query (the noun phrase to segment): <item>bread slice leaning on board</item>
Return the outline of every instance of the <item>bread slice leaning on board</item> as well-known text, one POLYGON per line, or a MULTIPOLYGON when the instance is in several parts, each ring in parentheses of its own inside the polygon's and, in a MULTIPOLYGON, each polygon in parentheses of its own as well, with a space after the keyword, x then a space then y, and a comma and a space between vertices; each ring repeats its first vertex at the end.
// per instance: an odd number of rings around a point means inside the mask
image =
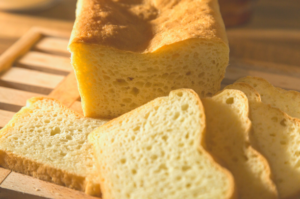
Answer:
POLYGON ((251 86, 260 94, 262 102, 268 104, 269 104, 274 107, 278 108, 289 115, 296 118, 300 119, 300 93, 296 91, 289 91, 276 87, 275 87, 267 81, 265 79, 257 77, 253 77, 247 76, 236 81, 239 82, 243 82, 251 86))
POLYGON ((255 147, 267 160, 270 166, 271 170, 280 198, 285 199, 295 198, 293 199, 300 198, 300 151, 299 147, 300 141, 300 120, 296 118, 293 118, 279 109, 267 104, 261 102, 260 95, 254 88, 247 84, 241 82, 225 87, 228 89, 235 89, 243 91, 248 97, 250 104, 250 117, 252 124, 251 141, 255 147))
POLYGON ((104 125, 98 128, 89 135, 89 141, 93 144, 101 178, 100 182, 101 186, 103 199, 125 199, 129 198, 133 199, 148 198, 164 199, 185 198, 205 199, 212 198, 220 199, 227 198, 233 198, 234 194, 234 181, 232 175, 226 170, 217 164, 209 154, 204 149, 202 145, 205 131, 205 113, 201 102, 198 96, 194 91, 186 89, 181 89, 170 92, 169 96, 158 98, 120 117, 110 121, 104 125))
POLYGON ((257 198, 270 199, 274 199, 278 198, 277 190, 271 178, 271 174, 269 165, 265 158, 250 145, 249 134, 251 126, 251 122, 248 117, 249 111, 248 99, 244 93, 238 90, 227 89, 210 98, 203 98, 202 100, 205 111, 206 121, 205 145, 207 150, 214 156, 219 163, 230 171, 233 175, 235 180, 238 196, 241 199, 253 199, 257 198))
POLYGON ((12 119, 0 132, 0 166, 47 181, 85 192, 91 195, 100 195, 100 188, 94 161, 93 152, 91 146, 88 142, 87 137, 90 132, 107 121, 104 120, 85 118, 70 110, 55 100, 47 98, 32 98, 27 101, 27 105, 20 110, 12 119))
POLYGON ((206 0, 196 1, 192 0, 170 1, 158 1, 154 0, 142 1, 115 1, 79 0, 77 4, 76 18, 69 44, 69 49, 72 54, 71 61, 75 71, 83 106, 84 115, 88 117, 113 118, 132 110, 158 97, 167 95, 172 90, 182 88, 190 88, 196 91, 198 95, 202 97, 211 95, 219 91, 221 82, 224 77, 229 58, 229 48, 225 29, 217 0, 206 0))

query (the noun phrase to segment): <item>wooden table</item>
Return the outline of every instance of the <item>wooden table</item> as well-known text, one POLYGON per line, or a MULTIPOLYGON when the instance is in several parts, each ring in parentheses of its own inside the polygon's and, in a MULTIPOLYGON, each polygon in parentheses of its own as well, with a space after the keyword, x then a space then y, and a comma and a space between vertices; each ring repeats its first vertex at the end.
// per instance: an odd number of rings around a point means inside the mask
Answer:
MULTIPOLYGON (((242 26, 231 28, 227 30, 231 49, 230 62, 223 84, 224 85, 234 82, 238 78, 249 75, 264 77, 274 85, 288 89, 296 90, 300 91, 300 4, 299 0, 257 0, 253 16, 250 22, 242 26)), ((62 0, 60 4, 50 9, 43 12, 29 13, 12 13, 0 12, 0 55, 5 51, 30 29, 35 26, 58 30, 65 33, 67 38, 71 31, 75 17, 75 0, 62 0)), ((46 197, 57 198, 89 198, 80 193, 49 183, 45 182, 4 169, 0 167, 0 199, 5 198, 42 198, 46 197), (50 194, 49 190, 53 190, 50 194)), ((58 39, 63 49, 63 57, 56 56, 50 60, 65 66, 66 68, 57 70, 52 66, 43 66, 42 72, 52 70, 56 71, 53 76, 55 80, 53 84, 42 91, 38 91, 40 95, 50 95, 58 98, 62 96, 61 91, 61 87, 70 86, 74 85, 75 80, 73 75, 68 75, 71 70, 66 49, 67 39, 63 40, 58 39)), ((8 119, 12 117, 13 112, 16 112, 26 102, 23 100, 13 100, 15 104, 9 107, 10 111, 0 112, 0 123, 7 123, 1 117, 8 119)), ((12 72, 14 76, 21 72, 27 71, 26 61, 31 61, 37 53, 30 53, 25 56, 16 63, 21 69, 12 72)), ((77 101, 78 95, 78 91, 71 94, 72 96, 72 102, 60 98, 64 103, 70 107, 80 111, 80 102, 77 101)), ((33 92, 17 92, 18 96, 13 99, 19 99, 20 96, 31 97, 37 88, 33 86, 33 92)), ((35 47, 41 51, 45 50, 43 44, 48 44, 54 41, 42 41, 35 47)), ((7 74, 1 77, 10 78, 7 74)), ((6 104, 11 100, 8 96, 6 104)), ((1 108, 1 98, 0 100, 0 110, 1 108)))

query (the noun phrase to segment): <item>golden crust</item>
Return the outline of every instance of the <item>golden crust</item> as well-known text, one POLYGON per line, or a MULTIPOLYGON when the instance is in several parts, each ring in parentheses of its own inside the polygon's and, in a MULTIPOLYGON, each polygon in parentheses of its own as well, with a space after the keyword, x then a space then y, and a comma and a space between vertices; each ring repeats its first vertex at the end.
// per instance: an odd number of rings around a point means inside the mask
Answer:
POLYGON ((70 45, 73 43, 81 43, 96 44, 114 48, 121 50, 144 53, 153 52, 167 45, 191 39, 201 39, 214 40, 228 44, 225 29, 222 18, 220 14, 217 0, 145 0, 141 1, 133 0, 129 0, 120 2, 117 0, 78 0, 76 15, 77 17, 73 29, 70 41, 70 45))
POLYGON ((82 191, 85 191, 86 185, 85 177, 74 174, 48 165, 17 155, 11 152, 0 150, 1 162, 1 166, 23 174, 29 175, 42 180, 52 182, 59 185, 66 186, 70 188, 82 191))

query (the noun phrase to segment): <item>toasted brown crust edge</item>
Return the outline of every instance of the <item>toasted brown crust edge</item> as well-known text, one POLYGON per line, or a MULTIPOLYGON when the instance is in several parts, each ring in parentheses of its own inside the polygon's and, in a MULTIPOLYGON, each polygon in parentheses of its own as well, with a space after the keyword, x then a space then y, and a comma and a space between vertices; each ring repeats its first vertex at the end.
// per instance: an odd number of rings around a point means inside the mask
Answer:
MULTIPOLYGON (((219 4, 217 0, 206 0, 207 4, 211 10, 208 14, 204 10, 204 15, 208 15, 213 17, 213 21, 207 21, 211 25, 207 28, 207 32, 211 32, 203 36, 193 36, 189 38, 179 39, 172 43, 168 42, 163 42, 157 46, 149 49, 149 45, 144 51, 140 51, 118 48, 111 44, 104 42, 100 42, 93 38, 94 42, 85 42, 85 41, 98 36, 92 34, 87 37, 83 35, 91 29, 82 25, 87 23, 90 21, 92 22, 96 19, 90 18, 89 14, 85 14, 91 11, 86 7, 94 7, 96 0, 90 0, 84 3, 87 5, 83 6, 83 0, 79 0, 77 3, 76 15, 76 19, 73 28, 69 42, 68 48, 72 53, 72 43, 80 43, 101 45, 121 50, 129 51, 139 53, 152 53, 166 46, 170 45, 190 39, 202 39, 214 41, 218 42, 222 42, 229 50, 228 39, 226 33, 225 26, 220 11, 219 4)), ((106 36, 105 34, 101 36, 104 38, 106 36)))

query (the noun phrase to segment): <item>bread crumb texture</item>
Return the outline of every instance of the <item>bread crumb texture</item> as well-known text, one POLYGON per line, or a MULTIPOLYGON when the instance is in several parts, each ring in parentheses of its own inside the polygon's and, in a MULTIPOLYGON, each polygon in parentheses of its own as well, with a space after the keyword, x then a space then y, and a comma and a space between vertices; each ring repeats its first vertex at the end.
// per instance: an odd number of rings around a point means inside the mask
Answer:
POLYGON ((99 185, 97 181, 97 175, 92 179, 90 175, 94 170, 94 158, 92 152, 91 146, 87 141, 88 134, 97 127, 105 123, 107 121, 80 117, 79 115, 63 106, 55 100, 44 98, 33 98, 27 101, 27 106, 21 109, 5 127, 0 132, 0 163, 3 167, 41 179, 82 191, 95 195, 100 194, 99 185))
POLYGON ((176 1, 128 1, 124 2, 87 0, 79 0, 77 10, 77 17, 70 41, 69 49, 72 53, 72 62, 78 82, 83 104, 84 116, 113 118, 140 106, 158 97, 167 95, 172 90, 180 88, 192 88, 200 97, 210 96, 219 90, 229 59, 229 50, 224 25, 221 18, 217 1, 213 0, 196 1, 192 0, 176 1))
POLYGON ((205 137, 206 149, 215 157, 218 162, 229 170, 233 175, 235 179, 238 194, 238 198, 249 199, 259 198, 270 199, 274 199, 278 198, 277 191, 275 185, 271 179, 270 168, 266 160, 262 155, 252 148, 248 135, 251 127, 251 122, 248 116, 249 110, 247 97, 242 91, 226 89, 220 93, 210 98, 201 99, 205 109, 205 113, 207 121, 207 127, 205 137))
POLYGON ((168 97, 158 98, 135 110, 109 122, 105 125, 92 132, 89 137, 89 141, 93 143, 97 160, 101 175, 101 180, 100 182, 104 199, 115 199, 122 198, 126 199, 155 198, 200 198, 232 198, 234 188, 233 179, 230 173, 215 163, 211 157, 200 145, 205 127, 205 117, 202 105, 198 97, 193 91, 182 89, 180 90, 172 91, 168 97))
POLYGON ((300 152, 299 148, 300 138, 300 120, 294 119, 277 109, 275 109, 265 104, 260 103, 252 106, 255 110, 252 114, 254 129, 254 137, 258 147, 261 152, 268 160, 274 174, 274 179, 278 189, 281 198, 290 198, 294 197, 299 198, 300 194, 300 189, 298 185, 300 182, 300 152))
MULTIPOLYGON (((253 128, 250 139, 254 144, 255 148, 266 158, 269 163, 280 198, 300 198, 300 190, 299 186, 300 180, 300 152, 299 148, 300 138, 300 120, 296 118, 291 117, 279 109, 267 104, 261 102, 259 97, 250 101, 250 118, 253 124, 253 128)), ((235 86, 240 89, 245 93, 255 93, 259 95, 254 88, 247 84, 241 82, 233 84, 232 88, 235 86)))
POLYGON ((274 107, 278 108, 289 115, 296 118, 300 119, 300 108, 300 93, 296 91, 289 91, 276 87, 275 87, 267 81, 265 79, 257 77, 252 77, 248 76, 240 79, 236 82, 243 82, 251 86, 260 94, 262 102, 266 104, 269 104, 274 107))

